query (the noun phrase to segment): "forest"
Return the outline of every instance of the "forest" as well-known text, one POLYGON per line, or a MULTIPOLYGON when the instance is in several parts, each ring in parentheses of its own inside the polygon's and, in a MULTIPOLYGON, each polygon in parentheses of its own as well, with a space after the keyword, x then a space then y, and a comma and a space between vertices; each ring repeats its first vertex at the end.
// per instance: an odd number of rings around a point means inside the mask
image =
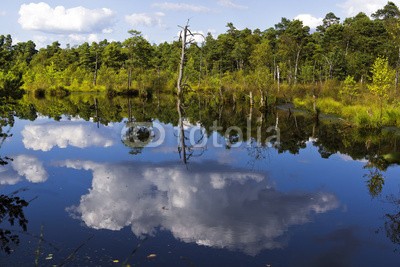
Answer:
MULTIPOLYGON (((391 1, 370 16, 363 13, 342 20, 330 11, 323 20, 323 24, 312 30, 300 21, 283 18, 273 27, 264 30, 247 28, 240 30, 228 22, 226 32, 215 37, 210 33, 202 37, 203 42, 188 42, 185 62, 184 79, 185 88, 189 93, 210 94, 220 101, 246 101, 261 108, 268 108, 271 104, 293 103, 296 108, 306 109, 311 112, 337 115, 360 127, 371 128, 386 126, 400 126, 400 103, 398 95, 400 63, 400 9, 391 1)), ((13 44, 11 35, 0 35, 0 96, 19 95, 23 90, 38 97, 67 95, 71 92, 106 92, 109 97, 119 94, 132 94, 147 98, 151 97, 156 93, 175 93, 182 43, 177 39, 170 43, 150 44, 139 31, 132 30, 127 33, 127 39, 121 42, 104 40, 100 42, 86 43, 72 47, 68 45, 63 49, 58 41, 38 50, 34 42, 30 41, 13 44)))

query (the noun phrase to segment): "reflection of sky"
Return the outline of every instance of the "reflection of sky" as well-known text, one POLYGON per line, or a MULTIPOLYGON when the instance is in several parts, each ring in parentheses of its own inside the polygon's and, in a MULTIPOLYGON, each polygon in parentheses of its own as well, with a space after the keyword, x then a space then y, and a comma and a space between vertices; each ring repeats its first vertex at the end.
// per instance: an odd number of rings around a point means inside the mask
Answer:
POLYGON ((82 196, 80 204, 72 209, 80 216, 87 226, 97 229, 118 230, 128 225, 137 236, 152 234, 160 227, 169 230, 177 238, 186 242, 192 242, 212 247, 238 249, 253 255, 264 249, 278 248, 284 246, 285 232, 292 226, 309 222, 313 213, 323 213, 336 208, 338 204, 337 198, 332 194, 320 192, 312 193, 293 192, 285 193, 277 191, 262 174, 235 169, 217 163, 205 162, 201 165, 193 163, 188 166, 167 163, 155 165, 145 164, 138 165, 130 163, 110 164, 100 164, 89 161, 64 161, 60 165, 68 168, 89 170, 93 172, 92 187, 87 195, 82 196))
MULTIPOLYGON (((378 266, 382 263, 391 263, 384 266, 396 266, 398 254, 392 254, 390 241, 382 231, 378 236, 374 231, 383 225, 382 216, 392 210, 377 199, 371 200, 366 184, 364 162, 355 161, 344 155, 337 154, 323 160, 318 150, 311 142, 296 155, 285 153, 279 154, 274 148, 246 147, 228 149, 215 147, 211 144, 215 136, 222 145, 225 137, 210 133, 205 152, 199 157, 191 157, 187 168, 181 162, 178 152, 177 129, 171 124, 164 125, 166 136, 164 144, 155 148, 144 148, 140 154, 131 155, 120 139, 120 131, 123 127, 123 122, 97 128, 95 123, 73 118, 69 121, 55 122, 44 117, 34 122, 17 119, 12 131, 12 138, 7 138, 1 149, 1 155, 13 158, 8 165, 0 167, 0 185, 9 185, 10 192, 23 187, 28 189, 29 199, 38 196, 33 205, 26 209, 31 229, 39 229, 44 217, 49 240, 65 245, 73 250, 85 234, 94 232, 96 238, 88 247, 95 245, 106 248, 113 257, 125 259, 129 249, 125 245, 137 239, 129 235, 130 230, 138 236, 155 234, 151 239, 165 249, 165 255, 180 253, 183 247, 191 259, 200 266, 210 264, 215 265, 246 266, 249 261, 261 266, 267 264, 285 266, 340 266, 349 265, 378 266), (30 151, 22 141, 29 125, 51 125, 55 127, 67 125, 82 125, 86 135, 96 134, 114 143, 111 147, 97 146, 92 143, 83 149, 67 142, 67 149, 57 149, 57 144, 52 140, 51 151, 30 151), (83 227, 65 213, 65 208, 73 205, 78 205, 68 210, 79 217, 89 227, 83 227), (241 253, 234 253, 209 247, 241 251, 258 257, 249 257, 241 253), (59 221, 70 229, 60 235, 59 221), (50 162, 61 162, 72 169, 61 168, 50 162), (108 229, 117 230, 110 235, 110 231, 96 231, 93 229, 108 229), (210 259, 200 259, 205 252, 209 253, 210 259), (185 242, 191 244, 196 243, 204 246, 186 246, 185 242), (343 206, 332 211, 338 204, 338 198, 343 206), (69 158, 80 159, 81 161, 64 161, 69 158), (337 230, 357 229, 353 232, 337 230), (48 179, 46 183, 30 184, 35 183, 48 179), (168 233, 155 231, 165 229, 168 233), (118 239, 118 246, 112 242, 118 239), (381 248, 376 253, 378 244, 381 248)), ((400 168, 394 167, 385 172, 385 182, 382 197, 392 194, 398 195, 400 168)), ((162 257, 163 249, 151 251, 169 264, 174 261, 162 257)), ((38 139, 46 139, 46 134, 38 139)))
POLYGON ((42 162, 37 159, 36 157, 28 155, 19 155, 14 158, 10 165, 7 165, 0 167, 0 184, 13 185, 19 182, 24 177, 30 182, 34 183, 38 183, 45 182, 48 177, 48 173, 44 168, 42 162))
POLYGON ((61 148, 66 148, 67 146, 71 146, 80 148, 84 148, 92 146, 104 147, 108 147, 114 144, 115 136, 116 136, 112 129, 107 127, 97 128, 95 124, 91 124, 86 122, 72 121, 67 122, 63 121, 61 122, 49 122, 41 124, 30 125, 26 125, 22 132, 23 141, 25 148, 29 149, 47 151, 51 150, 53 147, 57 146, 61 148))

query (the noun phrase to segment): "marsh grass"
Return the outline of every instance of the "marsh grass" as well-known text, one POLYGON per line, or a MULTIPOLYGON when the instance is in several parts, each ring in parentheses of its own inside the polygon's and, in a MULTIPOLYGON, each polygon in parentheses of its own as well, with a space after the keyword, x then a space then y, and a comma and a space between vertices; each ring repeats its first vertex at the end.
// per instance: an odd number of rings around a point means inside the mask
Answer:
MULTIPOLYGON (((376 96, 365 93, 363 97, 359 97, 352 101, 344 101, 340 100, 340 97, 322 96, 318 97, 315 101, 317 109, 323 114, 327 114, 339 116, 355 126, 359 128, 370 129, 378 128, 388 126, 400 127, 400 104, 394 97, 384 103, 384 107, 381 116, 381 113, 379 101, 376 96)), ((304 95, 301 91, 292 101, 296 108, 304 109, 313 113, 314 98, 309 95, 304 95)))

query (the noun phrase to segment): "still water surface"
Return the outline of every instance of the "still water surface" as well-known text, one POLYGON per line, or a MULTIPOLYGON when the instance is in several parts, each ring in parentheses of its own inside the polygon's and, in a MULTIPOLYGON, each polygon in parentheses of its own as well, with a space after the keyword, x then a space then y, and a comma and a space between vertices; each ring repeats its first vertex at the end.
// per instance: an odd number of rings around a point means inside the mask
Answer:
MULTIPOLYGON (((237 112, 228 105, 207 116, 194 115, 185 110, 179 119, 173 103, 169 112, 165 107, 145 116, 146 110, 155 110, 159 104, 135 105, 122 99, 117 112, 107 105, 108 113, 118 113, 122 118, 103 122, 98 118, 107 111, 93 110, 84 116, 78 111, 56 116, 40 113, 29 120, 16 113, 12 127, 5 125, 3 131, 11 129, 1 148, 1 156, 9 158, 4 166, 0 166, 0 194, 9 195, 13 192, 30 203, 23 211, 28 222, 26 232, 16 224, 13 228, 4 219, 0 227, 12 230, 19 238, 19 244, 9 243, 11 254, 1 251, 0 266, 120 266, 124 264, 137 266, 400 266, 400 220, 400 169, 395 158, 400 149, 396 145, 400 138, 395 128, 376 133, 361 133, 328 117, 317 123, 312 118, 300 113, 290 114, 283 110, 275 110, 263 115, 256 110, 251 111, 246 107, 237 112), (261 140, 275 133, 265 133, 269 126, 280 127, 280 142, 257 142, 257 127, 263 132, 261 140), (128 137, 141 125, 153 130, 137 148, 134 142, 143 141, 137 131, 134 139, 128 137), (234 130, 224 137, 225 130, 236 123, 244 133, 243 139, 250 142, 236 143, 240 137, 234 130), (180 140, 179 121, 183 121, 186 146, 185 161, 180 140), (152 146, 162 131, 166 134, 160 145, 152 146), (216 121, 223 129, 211 131, 211 121, 216 121), (191 147, 190 138, 203 143, 203 147, 191 147), (247 133, 249 116, 253 130, 247 133)), ((37 110, 41 103, 32 103, 37 110)), ((93 103, 88 102, 89 108, 93 109, 93 103)))

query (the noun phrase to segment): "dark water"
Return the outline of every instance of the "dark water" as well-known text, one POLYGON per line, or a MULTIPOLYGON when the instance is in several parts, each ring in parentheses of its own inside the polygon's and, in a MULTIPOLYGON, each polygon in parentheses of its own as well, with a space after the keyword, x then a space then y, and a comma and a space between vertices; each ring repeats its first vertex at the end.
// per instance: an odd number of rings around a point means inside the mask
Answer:
POLYGON ((62 99, 37 100, 27 98, 3 107, 0 182, 2 196, 19 197, 29 203, 21 209, 28 222, 19 226, 17 216, 13 227, 9 222, 10 216, 3 211, 1 226, 3 230, 0 259, 0 266, 156 266, 400 266, 400 181, 399 154, 400 135, 396 128, 377 131, 355 129, 335 118, 322 117, 320 121, 305 113, 276 109, 263 112, 248 106, 245 100, 236 102, 191 96, 183 102, 178 113, 174 96, 146 101, 141 99, 108 99, 85 95, 62 99), (9 239, 9 235, 17 235, 19 243, 9 239), (10 229, 12 234, 4 235, 4 229, 10 229))

